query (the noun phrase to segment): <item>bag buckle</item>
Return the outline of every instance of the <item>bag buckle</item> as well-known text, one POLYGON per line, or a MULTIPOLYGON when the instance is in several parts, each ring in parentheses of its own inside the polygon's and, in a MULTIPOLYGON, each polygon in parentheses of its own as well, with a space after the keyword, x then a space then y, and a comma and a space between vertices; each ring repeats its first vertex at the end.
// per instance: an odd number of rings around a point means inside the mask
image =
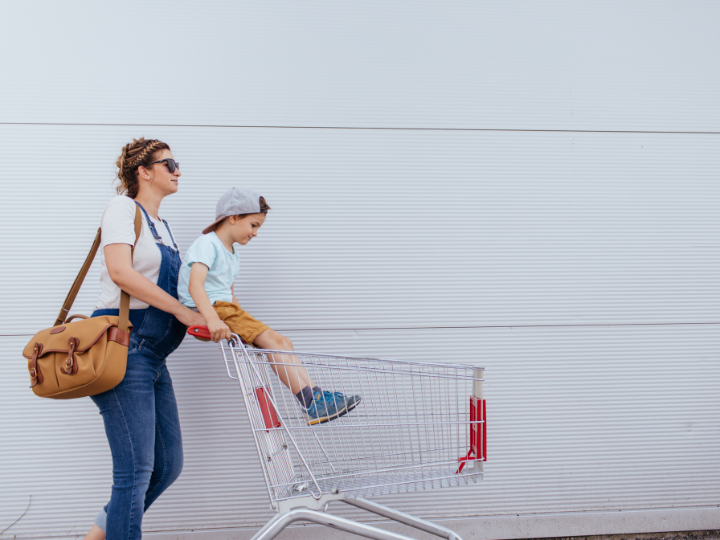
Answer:
POLYGON ((42 384, 44 378, 41 371, 37 365, 37 361, 38 357, 42 354, 43 347, 41 343, 36 342, 33 349, 33 355, 30 361, 29 368, 30 375, 31 379, 31 384, 30 388, 34 387, 38 384, 42 384))
POLYGON ((79 345, 79 339, 75 337, 68 338, 68 355, 65 366, 61 368, 62 372, 68 375, 73 375, 77 373, 78 367, 77 358, 75 354, 76 350, 79 345))

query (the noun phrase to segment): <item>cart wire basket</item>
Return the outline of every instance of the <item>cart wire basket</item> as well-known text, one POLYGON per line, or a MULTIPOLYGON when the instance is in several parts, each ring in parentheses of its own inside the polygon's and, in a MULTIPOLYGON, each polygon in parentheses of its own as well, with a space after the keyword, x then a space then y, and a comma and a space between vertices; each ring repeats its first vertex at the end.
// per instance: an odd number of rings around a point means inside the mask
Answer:
MULTIPOLYGON (((337 500, 450 540, 461 540, 458 535, 447 528, 369 501, 367 497, 465 485, 482 480, 482 464, 486 459, 486 408, 482 396, 483 368, 458 364, 417 362, 250 348, 234 333, 232 339, 219 342, 228 376, 239 383, 271 504, 277 513, 252 539, 269 540, 295 521, 309 521, 378 540, 405 540, 409 537, 330 514, 328 508, 330 502, 337 500), (298 364, 302 364, 310 377, 321 389, 358 397, 359 404, 345 415, 326 423, 309 425, 305 411, 291 391, 275 375, 282 370, 287 378, 298 377, 298 364)), ((206 327, 195 326, 188 329, 188 333, 203 340, 210 337, 206 327)))

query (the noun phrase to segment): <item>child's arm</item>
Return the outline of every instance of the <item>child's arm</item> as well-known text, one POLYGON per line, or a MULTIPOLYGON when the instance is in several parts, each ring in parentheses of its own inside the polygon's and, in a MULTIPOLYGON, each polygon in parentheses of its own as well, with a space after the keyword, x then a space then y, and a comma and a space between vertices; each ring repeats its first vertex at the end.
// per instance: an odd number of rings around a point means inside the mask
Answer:
POLYGON ((207 266, 197 262, 192 264, 188 289, 191 296, 200 313, 204 318, 213 341, 217 342, 221 339, 231 339, 231 330, 219 317, 215 311, 204 288, 204 284, 209 270, 207 266))
POLYGON ((234 282, 232 286, 231 285, 231 290, 233 303, 239 306, 240 306, 239 302, 234 293, 234 282))

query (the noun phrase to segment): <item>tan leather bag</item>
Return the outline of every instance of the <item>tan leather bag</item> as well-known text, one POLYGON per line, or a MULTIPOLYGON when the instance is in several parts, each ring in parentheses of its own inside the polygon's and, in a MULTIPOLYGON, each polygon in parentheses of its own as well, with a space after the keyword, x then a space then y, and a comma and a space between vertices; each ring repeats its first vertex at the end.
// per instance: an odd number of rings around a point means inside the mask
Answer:
MULTIPOLYGON (((130 297, 125 291, 121 292, 119 316, 102 316, 89 318, 83 315, 76 315, 66 318, 100 245, 102 229, 98 229, 93 245, 66 299, 53 327, 38 332, 25 347, 23 355, 28 361, 32 390, 37 396, 58 399, 70 399, 98 394, 113 388, 121 382, 125 374, 130 333, 129 314, 130 297)), ((135 224, 136 244, 140 235, 142 223, 140 209, 136 208, 135 224)))

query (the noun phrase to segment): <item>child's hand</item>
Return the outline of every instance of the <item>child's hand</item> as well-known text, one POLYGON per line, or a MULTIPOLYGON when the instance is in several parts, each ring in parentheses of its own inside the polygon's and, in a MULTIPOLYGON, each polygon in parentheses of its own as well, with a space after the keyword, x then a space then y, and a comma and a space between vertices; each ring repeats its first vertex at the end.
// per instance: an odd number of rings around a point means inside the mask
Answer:
POLYGON ((218 318, 218 319, 212 321, 208 321, 207 326, 211 334, 211 338, 214 342, 218 342, 222 339, 231 339, 231 331, 228 325, 218 318))

